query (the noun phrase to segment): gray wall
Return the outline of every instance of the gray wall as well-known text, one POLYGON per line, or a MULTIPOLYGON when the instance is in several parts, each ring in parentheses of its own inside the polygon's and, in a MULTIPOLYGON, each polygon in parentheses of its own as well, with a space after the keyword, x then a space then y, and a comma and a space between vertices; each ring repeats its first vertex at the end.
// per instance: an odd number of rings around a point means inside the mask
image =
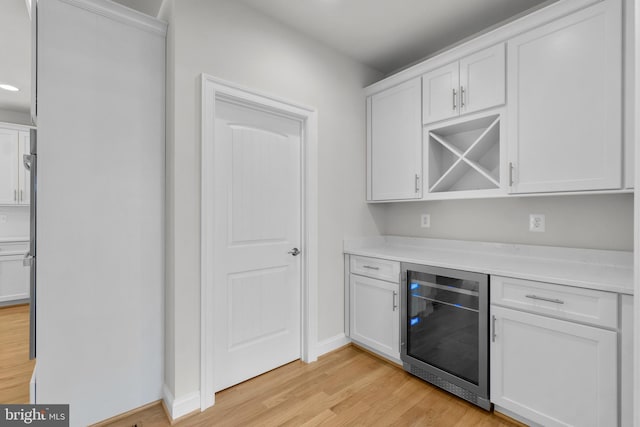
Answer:
POLYGON ((384 214, 376 216, 380 228, 384 234, 438 238, 571 247, 622 250, 633 250, 633 194, 616 194, 612 195, 587 195, 523 197, 477 200, 459 200, 395 203, 384 206, 384 214), (546 232, 540 233, 527 231, 530 213, 546 215, 546 232), (423 212, 431 214, 431 228, 420 228, 420 216, 423 212))
POLYGON ((14 111, 10 110, 0 109, 0 122, 17 124, 24 125, 32 125, 31 120, 30 113, 26 111, 14 111))
POLYGON ((343 333, 343 270, 342 243, 345 236, 378 235, 377 226, 365 201, 365 107, 363 87, 380 78, 380 74, 270 19, 237 1, 219 0, 168 0, 161 17, 169 21, 167 83, 168 100, 167 131, 167 261, 166 272, 167 300, 166 385, 177 400, 199 391, 200 340, 200 74, 205 73, 263 92, 316 108, 318 112, 318 215, 319 221, 318 264, 318 339, 322 341, 343 333))

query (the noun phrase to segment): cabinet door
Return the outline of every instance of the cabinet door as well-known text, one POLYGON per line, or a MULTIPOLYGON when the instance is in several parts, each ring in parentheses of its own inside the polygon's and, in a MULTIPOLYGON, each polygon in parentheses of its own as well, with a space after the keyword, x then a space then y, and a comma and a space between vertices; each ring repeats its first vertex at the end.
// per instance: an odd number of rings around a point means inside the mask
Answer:
POLYGON ((457 116, 459 113, 459 63, 456 62, 432 71, 422 76, 423 90, 422 100, 423 106, 423 123, 425 124, 457 116))
POLYGON ((389 200, 416 199, 421 197, 421 148, 422 128, 420 119, 421 105, 421 83, 419 77, 372 96, 368 101, 369 113, 368 157, 369 169, 369 184, 368 199, 376 201, 389 200))
POLYGON ((616 189, 621 187, 621 51, 620 6, 618 1, 606 1, 526 33, 508 42, 509 161, 513 167, 511 192, 516 193, 616 189))
POLYGON ((473 112, 500 105, 505 103, 505 49, 504 44, 500 44, 466 57, 460 60, 460 114, 473 112))
POLYGON ((22 265, 22 255, 19 256, 4 256, 0 257, 0 303, 29 299, 29 278, 30 270, 22 265))
POLYGON ((499 307, 491 306, 493 328, 491 350, 491 399, 493 403, 535 422, 547 426, 600 426, 604 427, 617 425, 617 336, 616 332, 499 307))
POLYGON ((18 171, 17 167, 18 149, 18 131, 7 129, 0 129, 0 204, 13 204, 17 203, 18 195, 18 171))
POLYGON ((399 311, 398 307, 399 299, 398 293, 400 285, 352 274, 350 274, 350 338, 397 361, 400 359, 399 348, 399 311))
POLYGON ((19 183, 18 190, 18 200, 20 204, 30 204, 30 171, 25 168, 23 160, 23 156, 26 154, 30 154, 30 136, 29 132, 19 131, 19 142, 18 165, 19 175, 18 179, 19 183))

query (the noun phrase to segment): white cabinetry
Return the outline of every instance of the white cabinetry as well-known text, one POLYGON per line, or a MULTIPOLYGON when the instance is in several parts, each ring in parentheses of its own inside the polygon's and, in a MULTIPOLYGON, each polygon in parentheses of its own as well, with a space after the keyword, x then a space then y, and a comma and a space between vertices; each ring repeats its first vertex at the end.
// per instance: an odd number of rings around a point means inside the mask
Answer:
POLYGON ((505 100, 505 63, 504 44, 497 45, 468 56, 456 62, 444 66, 423 75, 423 123, 426 124, 441 120, 503 104, 505 100))
POLYGON ((23 165, 22 156, 30 152, 29 141, 29 132, 23 131, 0 128, 0 204, 4 205, 29 204, 29 173, 23 165))
POLYGON ((621 14, 619 1, 607 0, 511 39, 508 43, 508 94, 509 122, 508 126, 509 158, 512 175, 511 193, 620 189, 622 176, 621 139, 621 14))
POLYGON ((367 101, 368 115, 367 155, 368 159, 368 184, 367 199, 373 201, 416 199, 421 197, 422 158, 421 153, 422 129, 420 120, 421 112, 421 83, 419 77, 369 97, 367 101))
POLYGON ((352 256, 350 261, 349 290, 349 323, 350 337, 353 341, 366 347, 397 363, 400 363, 399 332, 399 262, 364 257, 352 256))
POLYGON ((482 191, 489 196, 493 192, 502 190, 502 171, 500 167, 501 161, 505 157, 503 153, 504 145, 500 143, 503 126, 502 114, 485 112, 481 115, 474 115, 438 124, 433 127, 425 129, 424 147, 425 163, 425 187, 429 194, 439 193, 468 192, 475 192, 482 191))
POLYGON ((9 243, 0 243, 0 305, 7 305, 16 302, 25 302, 29 297, 29 278, 30 270, 24 267, 22 263, 24 255, 28 250, 28 242, 11 242, 9 243))
POLYGON ((491 400, 499 410, 503 408, 528 420, 547 426, 612 426, 618 424, 618 333, 605 327, 617 327, 617 294, 536 282, 492 276, 491 305, 491 400), (580 324, 573 321, 586 322, 597 326, 580 324))

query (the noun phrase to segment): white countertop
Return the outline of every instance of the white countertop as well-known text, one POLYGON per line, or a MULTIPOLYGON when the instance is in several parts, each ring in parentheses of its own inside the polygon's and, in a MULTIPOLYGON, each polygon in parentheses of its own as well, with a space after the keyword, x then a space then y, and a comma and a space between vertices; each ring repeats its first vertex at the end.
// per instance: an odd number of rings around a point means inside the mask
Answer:
POLYGON ((29 242, 30 238, 27 236, 20 236, 16 237, 0 237, 0 243, 4 243, 23 242, 29 242))
POLYGON ((614 251, 478 242, 388 236, 351 239, 344 240, 344 252, 351 254, 482 273, 579 287, 628 294, 633 294, 633 251, 614 251))

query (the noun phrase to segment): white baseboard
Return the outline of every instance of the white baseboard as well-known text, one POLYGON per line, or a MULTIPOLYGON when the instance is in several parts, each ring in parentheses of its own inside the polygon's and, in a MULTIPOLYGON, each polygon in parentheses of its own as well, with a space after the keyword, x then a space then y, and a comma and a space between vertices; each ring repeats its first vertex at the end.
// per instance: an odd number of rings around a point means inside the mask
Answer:
POLYGON ((171 422, 190 413, 200 409, 200 395, 199 391, 190 393, 176 400, 166 385, 163 386, 163 400, 171 418, 171 422))
POLYGON ((502 414, 517 421, 527 425, 531 427, 545 427, 537 423, 531 421, 509 410, 494 404, 494 411, 502 414))
POLYGON ((324 354, 328 353, 346 345, 352 341, 343 333, 337 335, 321 341, 317 343, 316 350, 316 355, 321 356, 324 354))

